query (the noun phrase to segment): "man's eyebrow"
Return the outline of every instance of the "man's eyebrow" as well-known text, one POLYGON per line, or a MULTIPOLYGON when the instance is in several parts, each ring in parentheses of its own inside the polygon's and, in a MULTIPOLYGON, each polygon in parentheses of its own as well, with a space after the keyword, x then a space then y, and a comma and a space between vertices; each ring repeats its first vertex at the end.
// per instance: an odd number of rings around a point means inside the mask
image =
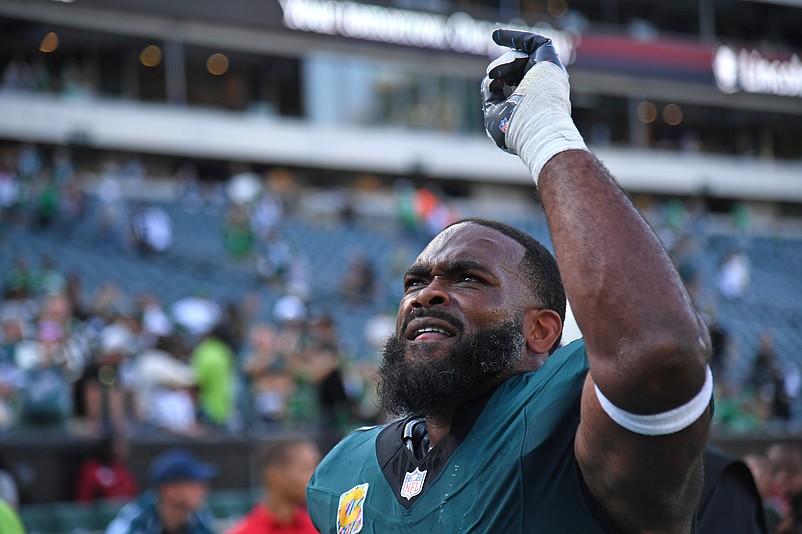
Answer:
POLYGON ((459 272, 476 271, 488 274, 492 274, 488 268, 479 262, 474 260, 455 260, 448 263, 444 269, 445 272, 449 274, 459 272))
MULTIPOLYGON (((474 260, 454 260, 445 265, 441 270, 448 275, 461 272, 472 271, 481 272, 490 275, 494 274, 485 266, 474 260)), ((406 273, 406 276, 430 276, 433 268, 427 264, 418 263, 410 266, 406 273)))
POLYGON ((406 271, 405 276, 428 276, 431 272, 431 267, 428 265, 420 263, 417 263, 410 266, 406 271))

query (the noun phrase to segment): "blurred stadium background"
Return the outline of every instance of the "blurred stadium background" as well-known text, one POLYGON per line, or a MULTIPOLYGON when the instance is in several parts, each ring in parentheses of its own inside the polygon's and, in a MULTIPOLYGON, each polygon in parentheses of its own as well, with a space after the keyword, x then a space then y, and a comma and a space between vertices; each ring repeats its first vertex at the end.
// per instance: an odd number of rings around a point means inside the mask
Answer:
POLYGON ((147 487, 147 462, 164 447, 180 443, 221 467, 210 501, 222 524, 247 510, 259 487, 252 461, 258 444, 289 432, 313 436, 325 449, 352 427, 381 420, 371 397, 371 373, 401 289, 400 274, 432 234, 460 216, 480 215, 503 219, 550 243, 530 177, 518 159, 499 152, 483 133, 478 88, 487 60, 499 53, 488 37, 499 24, 531 29, 552 36, 571 73, 573 114, 579 130, 653 224, 674 259, 716 341, 717 405, 713 441, 736 454, 763 450, 769 443, 800 439, 802 419, 802 13, 802 1, 647 0, 193 0, 1 0, 0 5, 0 268, 3 286, 0 391, 0 461, 18 483, 21 513, 29 532, 100 532, 121 502, 102 498, 85 507, 74 504, 80 462, 97 454, 104 435, 126 436, 128 464, 141 487, 147 487), (212 350, 230 364, 231 403, 220 416, 194 417, 210 387, 197 357, 210 333, 228 348, 212 350), (192 413, 167 413, 179 404, 164 399, 190 400, 192 413))

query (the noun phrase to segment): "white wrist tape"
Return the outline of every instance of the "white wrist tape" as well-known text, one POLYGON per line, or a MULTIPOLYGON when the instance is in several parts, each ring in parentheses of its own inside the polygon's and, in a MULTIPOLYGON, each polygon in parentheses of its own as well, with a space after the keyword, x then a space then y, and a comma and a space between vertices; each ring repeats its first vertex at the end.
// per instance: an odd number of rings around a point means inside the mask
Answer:
POLYGON ((554 155, 567 150, 576 149, 588 149, 571 118, 571 109, 568 76, 559 66, 549 62, 541 62, 533 67, 527 74, 513 93, 523 95, 511 117, 506 135, 506 143, 522 160, 529 168, 533 178, 537 184, 541 170, 554 155))
POLYGON ((650 415, 644 415, 634 414, 623 410, 614 405, 610 400, 605 397, 599 388, 595 385, 595 391, 600 404, 606 413, 620 426, 635 433, 650 436, 668 435, 687 428, 701 417, 710 404, 713 392, 713 382, 711 369, 707 365, 705 382, 700 392, 686 404, 666 412, 650 415))

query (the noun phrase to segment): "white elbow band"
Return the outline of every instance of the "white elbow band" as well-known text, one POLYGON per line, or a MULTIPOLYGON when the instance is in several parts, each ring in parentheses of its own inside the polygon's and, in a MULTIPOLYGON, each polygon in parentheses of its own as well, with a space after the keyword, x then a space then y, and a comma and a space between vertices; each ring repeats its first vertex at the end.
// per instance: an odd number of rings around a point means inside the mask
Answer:
POLYGON ((711 369, 707 365, 705 382, 699 393, 687 403, 674 409, 659 414, 647 415, 634 414, 621 409, 613 404, 610 400, 606 398, 599 388, 595 385, 595 392, 602 408, 619 426, 638 434, 653 436, 668 435, 685 429, 699 419, 709 406, 713 392, 713 382, 711 369))

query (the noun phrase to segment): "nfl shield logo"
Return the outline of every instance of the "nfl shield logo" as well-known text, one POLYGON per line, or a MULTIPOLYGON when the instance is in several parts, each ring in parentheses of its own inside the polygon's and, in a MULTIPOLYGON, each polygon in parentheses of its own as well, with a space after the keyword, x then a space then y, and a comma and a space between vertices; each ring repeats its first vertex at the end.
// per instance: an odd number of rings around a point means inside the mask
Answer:
POLYGON ((410 500, 422 491, 427 471, 421 471, 416 467, 414 471, 406 473, 401 489, 400 495, 410 500))

